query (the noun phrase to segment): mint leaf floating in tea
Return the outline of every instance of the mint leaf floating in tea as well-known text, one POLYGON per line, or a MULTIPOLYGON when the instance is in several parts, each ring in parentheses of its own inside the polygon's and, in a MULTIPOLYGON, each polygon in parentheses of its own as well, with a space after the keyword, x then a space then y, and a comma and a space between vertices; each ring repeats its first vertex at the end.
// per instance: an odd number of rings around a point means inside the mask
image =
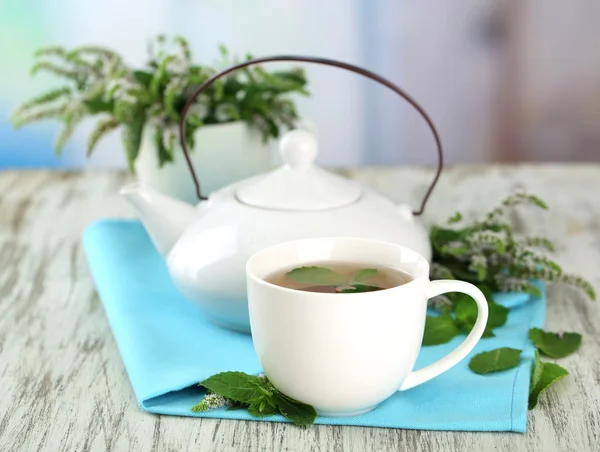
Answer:
POLYGON ((529 337, 536 347, 538 349, 545 355, 554 358, 561 358, 569 355, 578 349, 581 343, 582 336, 580 334, 567 332, 568 333, 559 334, 545 331, 538 328, 531 328, 529 331, 529 337))
POLYGON ((436 345, 449 342, 449 341, 461 332, 454 319, 448 314, 444 314, 440 316, 427 316, 422 344, 425 345, 436 345))
POLYGON ((361 269, 355 272, 353 276, 348 275, 348 273, 342 274, 328 268, 313 265, 296 268, 286 273, 285 276, 295 282, 302 284, 310 284, 310 287, 304 287, 299 289, 313 292, 336 293, 355 293, 368 292, 385 289, 375 284, 368 284, 375 278, 380 275, 378 269, 369 268, 361 269))
POLYGON ((358 271, 354 277, 352 283, 352 284, 357 283, 362 283, 367 281, 375 276, 379 273, 377 269, 369 268, 365 269, 363 269, 358 271))
POLYGON ((314 266, 296 268, 286 273, 289 278, 297 282, 307 284, 329 286, 336 286, 346 283, 344 276, 337 273, 327 268, 314 266))
POLYGON ((336 291, 340 293, 357 293, 377 291, 384 288, 376 286, 361 284, 353 284, 348 286, 340 286, 336 287, 336 291))
POLYGON ((469 363, 469 368, 474 372, 480 374, 486 374, 510 369, 516 367, 520 361, 521 350, 507 347, 502 347, 486 352, 479 353, 473 357, 469 363))
POLYGON ((531 411, 537 404, 541 393, 555 383, 569 374, 567 370, 558 365, 553 363, 541 362, 536 362, 536 366, 540 366, 541 370, 537 370, 538 375, 538 380, 536 385, 530 391, 528 407, 531 411))

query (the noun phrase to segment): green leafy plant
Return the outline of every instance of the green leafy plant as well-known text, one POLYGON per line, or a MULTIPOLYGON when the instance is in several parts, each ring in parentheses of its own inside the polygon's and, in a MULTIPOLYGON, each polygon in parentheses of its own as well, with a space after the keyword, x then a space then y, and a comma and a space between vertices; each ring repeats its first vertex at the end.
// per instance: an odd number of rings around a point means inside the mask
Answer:
MULTIPOLYGON (((196 88, 214 74, 240 61, 221 45, 219 61, 214 65, 201 65, 194 62, 188 42, 179 36, 169 39, 160 34, 151 44, 149 58, 145 68, 132 68, 113 50, 95 46, 81 46, 70 50, 57 46, 39 49, 34 56, 38 59, 31 69, 31 76, 45 71, 63 80, 64 85, 23 102, 13 113, 11 119, 15 128, 41 120, 57 120, 63 124, 55 143, 55 151, 59 155, 79 124, 88 117, 98 116, 96 128, 88 136, 87 153, 91 154, 99 141, 111 131, 122 128, 122 140, 130 170, 139 152, 145 128, 149 128, 160 166, 172 161, 178 139, 177 129, 185 103, 196 88)), ((243 121, 260 132, 264 141, 278 137, 282 128, 292 128, 298 119, 296 107, 290 96, 296 94, 308 95, 305 73, 301 68, 269 72, 257 64, 232 73, 216 81, 201 94, 190 110, 186 123, 186 142, 193 151, 195 131, 205 125, 243 121)), ((246 55, 246 59, 252 59, 252 55, 246 55)))
MULTIPOLYGON (((595 301, 596 295, 592 285, 581 277, 565 273, 559 265, 547 255, 555 249, 546 237, 517 237, 506 217, 509 208, 522 204, 547 209, 546 203, 536 196, 524 193, 519 193, 508 197, 497 207, 488 212, 483 218, 464 225, 462 215, 458 213, 451 217, 445 226, 434 226, 430 232, 433 255, 430 279, 460 279, 476 285, 484 294, 488 302, 489 314, 487 326, 483 337, 493 337, 495 328, 501 327, 506 323, 510 310, 494 301, 494 293, 519 291, 539 296, 540 292, 536 281, 568 284, 582 291, 591 299, 595 301)), ((554 358, 562 358, 576 351, 581 344, 581 335, 574 333, 559 334, 531 328, 528 336, 536 348, 535 360, 532 367, 529 408, 535 407, 542 392, 568 374, 567 370, 554 363, 541 362, 539 354, 554 358)), ((471 298, 463 294, 452 293, 432 300, 431 305, 440 315, 427 315, 423 345, 433 345, 447 343, 459 334, 470 332, 477 317, 477 305, 471 298)), ((473 372, 483 375, 511 369, 520 364, 521 350, 506 347, 502 347, 477 354, 470 360, 469 367, 473 372)))
POLYGON ((433 226, 430 236, 433 252, 432 278, 437 279, 447 278, 464 280, 475 284, 487 294, 494 292, 523 291, 539 296, 539 290, 533 281, 537 280, 570 284, 584 290, 591 299, 595 299, 595 293, 590 283, 577 276, 564 273, 561 267, 544 253, 554 251, 554 245, 545 237, 517 237, 510 224, 505 218, 508 208, 521 204, 531 205, 547 210, 547 205, 538 197, 524 193, 518 193, 505 199, 500 205, 489 212, 483 218, 461 227, 462 215, 458 213, 449 219, 446 227, 433 226))
POLYGON ((275 388, 265 375, 256 376, 240 372, 222 372, 202 381, 199 385, 205 387, 208 391, 204 399, 192 408, 195 413, 215 408, 228 407, 228 409, 247 409, 250 414, 255 417, 262 417, 274 415, 278 413, 296 425, 306 425, 313 424, 317 415, 313 407, 293 399, 284 394, 275 388))
MULTIPOLYGON (((508 317, 509 309, 495 302, 493 294, 499 292, 521 291, 536 295, 540 293, 535 281, 542 281, 568 284, 581 290, 594 301, 596 295, 590 283, 580 277, 565 273, 559 265, 547 255, 555 249, 546 237, 518 237, 505 217, 509 208, 523 203, 547 210, 546 204, 536 196, 519 193, 505 199, 500 205, 489 212, 482 218, 461 226, 462 216, 459 212, 449 219, 446 226, 434 226, 430 232, 433 255, 430 279, 460 279, 476 285, 484 294, 488 302, 489 316, 486 330, 483 337, 494 337, 494 329, 504 325, 508 317)), ((432 304, 443 316, 428 316, 426 325, 424 343, 430 345, 447 342, 462 332, 469 333, 477 317, 477 308, 475 302, 465 294, 453 293, 432 299, 432 304)))

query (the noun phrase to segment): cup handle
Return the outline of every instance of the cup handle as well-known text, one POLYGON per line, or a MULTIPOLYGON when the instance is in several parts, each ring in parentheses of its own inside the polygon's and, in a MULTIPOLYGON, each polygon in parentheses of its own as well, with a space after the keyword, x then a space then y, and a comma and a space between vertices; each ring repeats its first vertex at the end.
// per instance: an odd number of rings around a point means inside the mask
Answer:
POLYGON ((478 310, 477 318, 474 326, 471 331, 465 339, 458 347, 448 354, 437 361, 429 365, 410 373, 401 385, 399 390, 403 391, 421 384, 443 373, 464 359, 471 351, 479 341, 486 327, 488 316, 488 304, 484 295, 475 285, 463 281, 449 280, 437 280, 429 283, 426 293, 429 299, 442 294, 450 292, 458 292, 463 293, 473 298, 477 304, 478 310))

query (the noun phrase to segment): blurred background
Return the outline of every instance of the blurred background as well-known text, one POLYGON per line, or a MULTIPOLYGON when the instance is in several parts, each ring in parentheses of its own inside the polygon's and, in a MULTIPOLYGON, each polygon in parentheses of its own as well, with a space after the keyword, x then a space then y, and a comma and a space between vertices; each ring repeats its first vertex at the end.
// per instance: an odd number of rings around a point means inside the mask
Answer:
MULTIPOLYGON (((233 53, 259 56, 286 53, 328 57, 365 67, 400 85, 424 106, 439 128, 449 164, 488 162, 557 161, 600 161, 600 29, 597 25, 600 3, 596 0, 509 0, 502 2, 487 0, 458 0, 436 3, 417 1, 320 0, 243 2, 228 0, 104 0, 100 3, 75 0, 4 0, 0 2, 0 168, 47 167, 57 168, 126 167, 122 146, 116 133, 101 142, 91 159, 85 157, 85 142, 92 125, 84 124, 68 144, 62 157, 55 157, 52 143, 58 128, 55 122, 32 124, 15 132, 7 118, 16 104, 56 83, 49 75, 29 76, 34 51, 42 46, 96 44, 113 48, 133 65, 146 63, 148 41, 159 33, 180 34, 189 40, 195 62, 214 61, 219 43, 224 43, 233 53)), ((434 164, 434 143, 422 119, 400 98, 384 88, 358 76, 333 68, 305 65, 312 97, 298 99, 300 113, 317 125, 322 147, 319 163, 332 166, 434 164)))

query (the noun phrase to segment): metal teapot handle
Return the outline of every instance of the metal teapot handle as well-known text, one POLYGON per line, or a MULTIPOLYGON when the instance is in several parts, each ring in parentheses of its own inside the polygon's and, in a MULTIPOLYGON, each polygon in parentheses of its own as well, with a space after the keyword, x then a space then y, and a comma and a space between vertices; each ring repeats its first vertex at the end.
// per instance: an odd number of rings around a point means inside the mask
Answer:
POLYGON ((230 67, 212 76, 199 86, 187 101, 182 111, 179 127, 180 143, 193 179, 199 201, 208 199, 202 195, 199 182, 189 156, 186 140, 186 116, 198 95, 216 80, 230 73, 242 68, 261 63, 277 61, 294 61, 314 63, 338 67, 365 76, 386 86, 402 97, 417 110, 426 121, 434 136, 437 147, 438 157, 438 164, 436 173, 433 180, 426 193, 418 211, 414 211, 413 215, 421 215, 430 196, 441 174, 443 167, 443 154, 441 142, 437 131, 431 119, 420 105, 410 96, 400 88, 382 77, 365 69, 346 63, 320 57, 292 56, 283 55, 277 56, 264 57, 248 60, 230 67))

